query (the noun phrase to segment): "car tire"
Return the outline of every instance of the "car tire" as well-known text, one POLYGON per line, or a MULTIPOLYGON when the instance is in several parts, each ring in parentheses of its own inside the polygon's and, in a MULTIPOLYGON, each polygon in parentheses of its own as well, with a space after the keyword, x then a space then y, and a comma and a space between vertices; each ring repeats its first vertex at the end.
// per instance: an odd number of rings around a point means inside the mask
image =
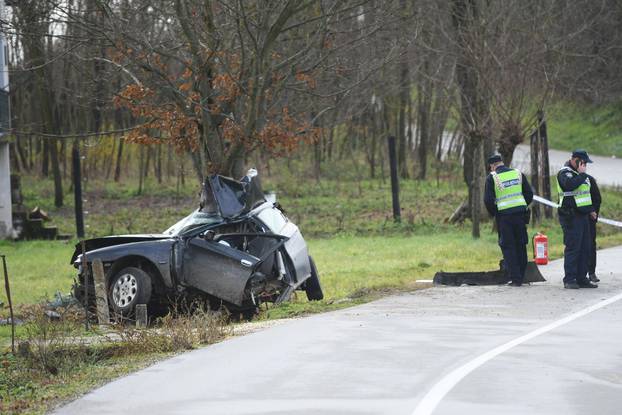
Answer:
POLYGON ((116 313, 126 317, 132 315, 137 304, 147 304, 151 298, 152 284, 150 276, 144 270, 134 267, 126 267, 115 274, 110 281, 108 292, 108 298, 109 304, 116 313))
POLYGON ((318 272, 312 257, 309 255, 309 259, 311 270, 311 274, 309 278, 305 282, 305 290, 307 297, 309 301, 318 301, 323 299, 324 297, 322 289, 320 283, 318 272))

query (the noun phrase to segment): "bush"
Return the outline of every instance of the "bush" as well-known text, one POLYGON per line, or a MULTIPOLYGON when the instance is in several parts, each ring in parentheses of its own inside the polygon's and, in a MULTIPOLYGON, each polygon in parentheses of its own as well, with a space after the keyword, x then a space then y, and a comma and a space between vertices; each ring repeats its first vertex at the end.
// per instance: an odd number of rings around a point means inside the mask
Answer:
POLYGON ((163 353, 194 349, 200 345, 211 344, 223 339, 231 333, 231 329, 228 324, 227 317, 221 313, 211 311, 201 306, 182 309, 176 307, 164 317, 158 318, 151 329, 139 328, 122 323, 114 324, 111 340, 120 340, 120 352, 128 354, 143 353, 163 353))
POLYGON ((55 375, 62 371, 67 370, 81 362, 93 358, 93 354, 89 352, 86 340, 82 335, 81 323, 78 309, 74 307, 56 309, 56 315, 48 314, 45 306, 40 304, 23 307, 21 313, 25 320, 22 339, 18 344, 18 353, 28 368, 35 369, 55 375))

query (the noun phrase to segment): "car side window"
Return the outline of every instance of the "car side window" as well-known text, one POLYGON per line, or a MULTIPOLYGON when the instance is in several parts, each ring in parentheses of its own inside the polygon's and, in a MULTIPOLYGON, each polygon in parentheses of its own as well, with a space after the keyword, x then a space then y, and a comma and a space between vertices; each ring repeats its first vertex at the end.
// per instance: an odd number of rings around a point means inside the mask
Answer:
POLYGON ((287 223, 287 219, 281 212, 281 211, 273 207, 262 210, 263 211, 259 212, 258 217, 273 233, 278 234, 280 233, 287 223))

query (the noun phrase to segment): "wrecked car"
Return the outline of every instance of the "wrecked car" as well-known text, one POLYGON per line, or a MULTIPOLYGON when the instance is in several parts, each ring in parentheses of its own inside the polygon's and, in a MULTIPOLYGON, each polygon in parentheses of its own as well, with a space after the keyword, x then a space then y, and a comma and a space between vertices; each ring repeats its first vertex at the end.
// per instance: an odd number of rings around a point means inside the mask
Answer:
POLYGON ((198 298, 208 301, 212 308, 225 307, 232 312, 253 313, 261 303, 269 302, 277 304, 289 299, 295 290, 305 290, 308 300, 321 300, 323 296, 317 269, 308 252, 307 244, 297 226, 286 217, 281 207, 274 201, 268 201, 261 188, 255 171, 251 170, 241 181, 218 175, 209 176, 203 185, 199 208, 160 234, 112 236, 86 240, 84 255, 80 244, 76 245, 71 261, 78 270, 78 274, 73 293, 83 304, 86 293, 94 303, 94 290, 92 264, 98 258, 103 264, 107 284, 108 302, 113 311, 124 316, 132 315, 137 304, 165 305, 182 297, 198 298))

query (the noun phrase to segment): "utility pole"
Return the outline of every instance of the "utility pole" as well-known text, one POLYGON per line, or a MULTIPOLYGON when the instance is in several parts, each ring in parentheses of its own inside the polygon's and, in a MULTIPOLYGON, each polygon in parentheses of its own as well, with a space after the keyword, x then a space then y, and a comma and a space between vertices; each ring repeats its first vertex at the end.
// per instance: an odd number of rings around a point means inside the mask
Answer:
MULTIPOLYGON (((8 56, 5 56, 6 48, 6 41, 4 33, 0 32, 0 239, 8 238, 13 236, 12 201, 11 192, 9 142, 7 139, 7 134, 10 128, 10 112, 9 87, 8 56)), ((5 5, 4 1, 0 0, 0 19, 4 18, 5 14, 5 5)))

